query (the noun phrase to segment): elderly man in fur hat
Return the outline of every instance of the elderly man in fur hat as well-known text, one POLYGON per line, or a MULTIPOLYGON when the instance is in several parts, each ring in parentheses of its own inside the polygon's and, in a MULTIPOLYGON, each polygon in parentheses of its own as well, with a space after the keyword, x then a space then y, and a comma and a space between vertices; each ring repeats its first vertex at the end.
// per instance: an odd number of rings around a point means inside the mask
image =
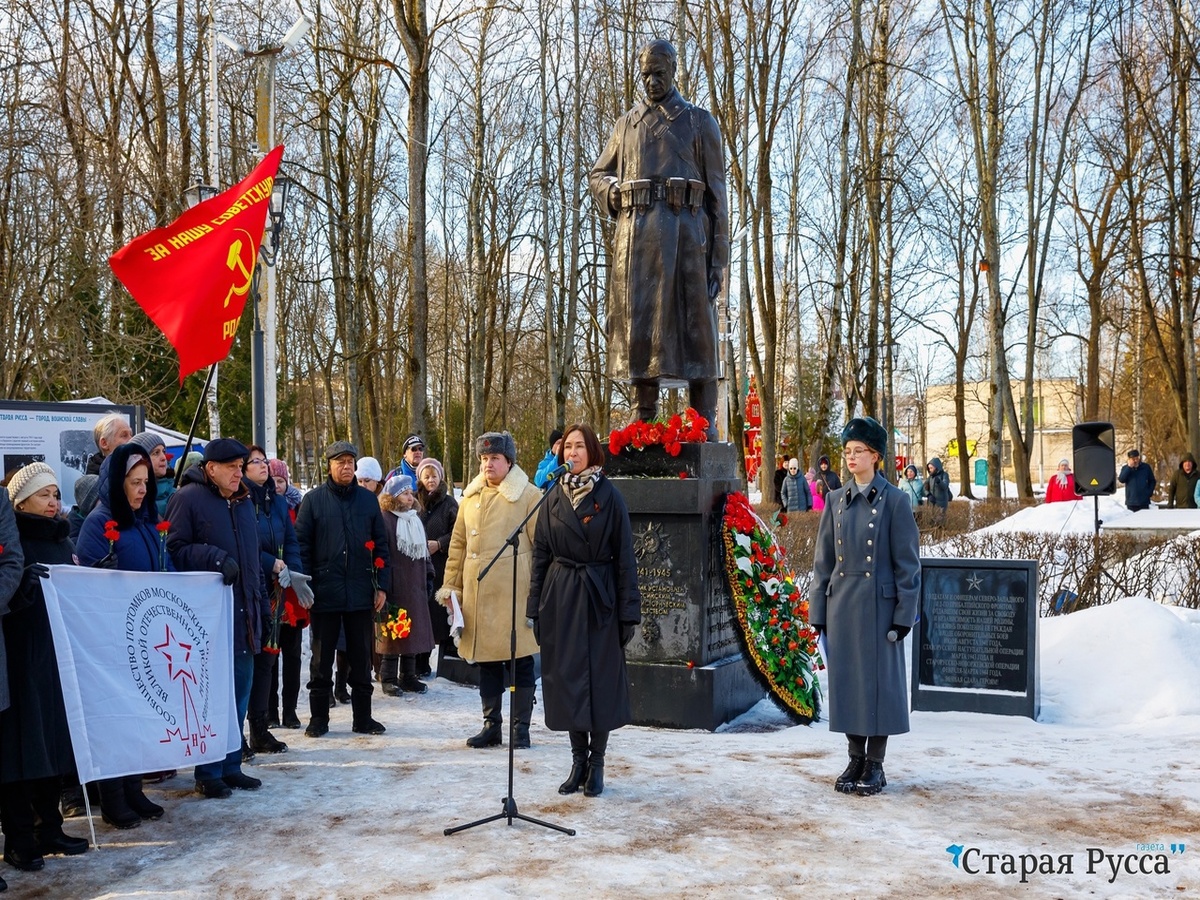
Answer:
MULTIPOLYGON (((508 548, 481 582, 476 577, 503 547, 511 534, 539 502, 541 494, 516 462, 516 445, 509 432, 486 432, 474 442, 481 471, 464 490, 450 544, 443 585, 436 597, 447 606, 452 592, 461 603, 464 626, 458 645, 461 658, 479 663, 481 699, 484 719, 482 731, 467 740, 468 747, 479 748, 502 744, 502 703, 513 622, 513 566, 516 565, 516 594, 524 599, 529 593, 536 516, 530 517, 520 532, 516 558, 508 548)), ((522 612, 515 623, 517 638, 515 673, 508 673, 515 685, 510 713, 515 723, 514 747, 530 747, 529 727, 534 701, 535 680, 533 656, 538 650, 533 631, 522 612)))

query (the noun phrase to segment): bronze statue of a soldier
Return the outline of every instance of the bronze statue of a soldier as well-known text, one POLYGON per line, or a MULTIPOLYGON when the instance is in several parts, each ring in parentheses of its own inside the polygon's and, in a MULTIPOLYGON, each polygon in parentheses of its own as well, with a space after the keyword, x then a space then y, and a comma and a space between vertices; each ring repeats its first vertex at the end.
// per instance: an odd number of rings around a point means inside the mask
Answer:
POLYGON ((638 62, 645 99, 621 117, 589 176, 590 191, 602 211, 617 221, 608 296, 608 355, 610 376, 635 386, 638 417, 644 421, 656 417, 659 387, 688 386, 690 404, 710 422, 709 438, 715 437, 718 366, 716 301, 729 260, 729 229, 722 141, 718 125, 711 113, 687 102, 673 86, 678 58, 672 44, 656 39, 639 51, 638 62))

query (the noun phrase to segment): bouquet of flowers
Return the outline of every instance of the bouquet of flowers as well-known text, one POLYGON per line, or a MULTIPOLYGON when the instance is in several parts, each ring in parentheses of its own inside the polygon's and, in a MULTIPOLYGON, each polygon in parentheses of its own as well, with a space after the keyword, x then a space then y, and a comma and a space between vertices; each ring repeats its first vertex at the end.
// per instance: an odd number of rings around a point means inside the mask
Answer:
POLYGON ((390 608, 388 614, 379 622, 381 634, 384 638, 396 640, 408 637, 411 631, 411 621, 408 617, 406 609, 400 608, 390 608))
POLYGON ((709 422, 694 409, 689 407, 682 416, 676 414, 664 420, 636 421, 622 429, 613 430, 610 435, 609 450, 615 456, 625 449, 643 450, 650 446, 661 445, 670 456, 679 456, 684 442, 706 442, 709 422))
POLYGON ((817 634, 808 623, 808 602, 802 598, 780 548, 768 528, 754 512, 746 496, 737 491, 727 495, 722 529, 726 553, 726 571, 746 652, 753 662, 760 679, 780 704, 805 724, 819 717, 821 697, 813 669, 823 667, 817 647, 817 634))

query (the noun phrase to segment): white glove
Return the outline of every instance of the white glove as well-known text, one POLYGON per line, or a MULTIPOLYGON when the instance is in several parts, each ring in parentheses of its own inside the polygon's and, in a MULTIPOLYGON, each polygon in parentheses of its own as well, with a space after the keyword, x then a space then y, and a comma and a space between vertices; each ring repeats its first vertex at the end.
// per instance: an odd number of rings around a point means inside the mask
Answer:
POLYGON ((312 608, 314 601, 314 595, 309 583, 311 580, 311 576, 296 572, 298 573, 290 573, 290 586, 293 590, 301 607, 307 610, 312 608))
POLYGON ((285 564, 276 575, 278 582, 282 588, 286 588, 292 585, 292 574, 285 564))

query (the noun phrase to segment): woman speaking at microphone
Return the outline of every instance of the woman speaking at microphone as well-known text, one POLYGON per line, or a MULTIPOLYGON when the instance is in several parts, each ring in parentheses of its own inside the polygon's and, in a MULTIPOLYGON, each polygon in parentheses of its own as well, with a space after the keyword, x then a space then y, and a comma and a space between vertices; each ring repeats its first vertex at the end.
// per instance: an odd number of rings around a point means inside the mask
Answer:
POLYGON ((604 761, 609 732, 632 721, 624 650, 640 620, 640 600, 629 516, 623 498, 602 473, 603 449, 588 425, 573 425, 564 433, 558 459, 569 468, 549 488, 550 493, 538 517, 534 540, 533 565, 526 614, 533 621, 542 656, 542 680, 546 725, 551 730, 569 732, 573 767, 558 792, 569 795, 583 786, 585 796, 594 797, 602 793, 604 761))
POLYGON ((810 626, 826 635, 830 684, 829 731, 847 734, 850 763, 834 783, 836 791, 867 796, 878 794, 886 784, 882 765, 889 735, 909 732, 908 702, 903 643, 917 617, 921 579, 918 531, 909 500, 901 490, 887 481, 878 467, 886 452, 887 432, 872 418, 853 418, 842 431, 843 456, 851 477, 846 485, 830 492, 818 528, 809 614, 810 626))

